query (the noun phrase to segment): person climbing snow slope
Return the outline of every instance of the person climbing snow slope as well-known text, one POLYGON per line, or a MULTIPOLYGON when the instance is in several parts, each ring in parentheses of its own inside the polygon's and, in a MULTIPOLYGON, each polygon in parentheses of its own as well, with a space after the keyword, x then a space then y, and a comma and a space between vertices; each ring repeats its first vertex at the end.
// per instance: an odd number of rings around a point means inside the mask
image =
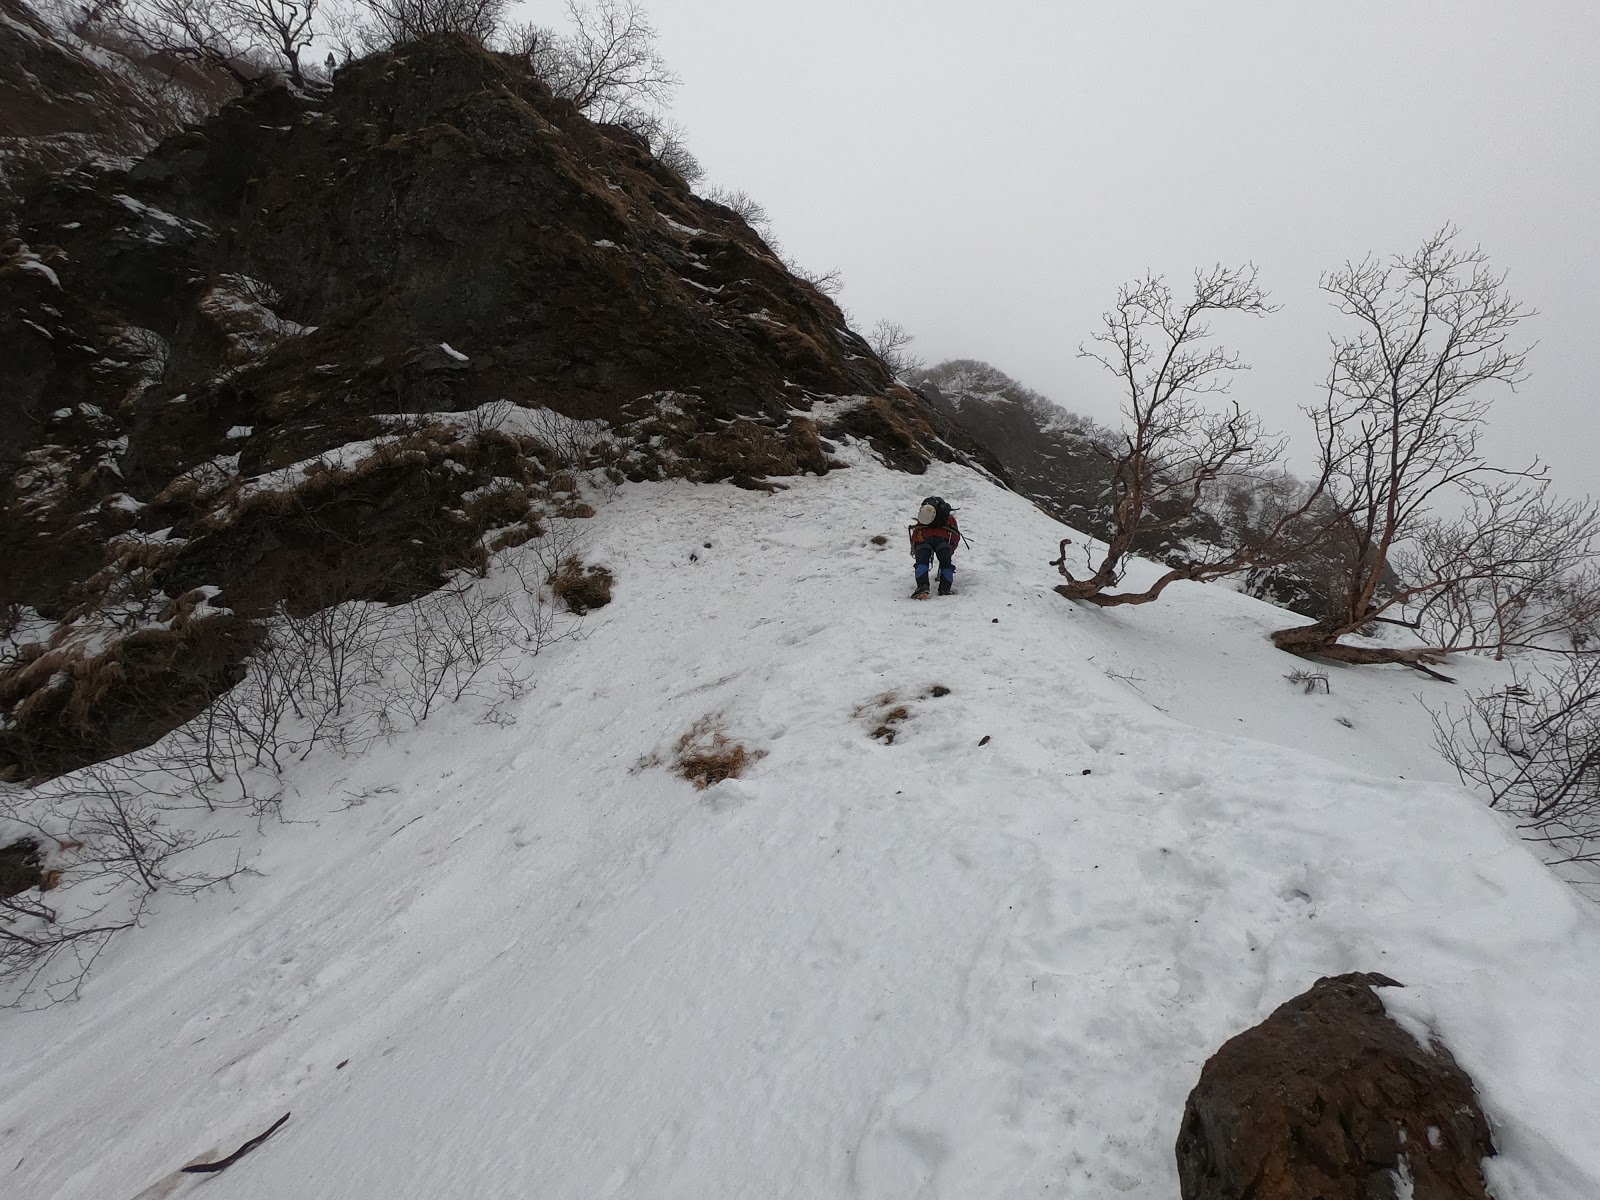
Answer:
POLYGON ((911 550, 915 560, 914 569, 916 584, 912 599, 927 599, 929 595, 929 574, 932 561, 936 556, 939 563, 938 595, 945 596, 953 594, 953 554, 961 540, 961 533, 950 505, 941 497, 931 496, 924 499, 918 512, 916 522, 908 528, 911 550))

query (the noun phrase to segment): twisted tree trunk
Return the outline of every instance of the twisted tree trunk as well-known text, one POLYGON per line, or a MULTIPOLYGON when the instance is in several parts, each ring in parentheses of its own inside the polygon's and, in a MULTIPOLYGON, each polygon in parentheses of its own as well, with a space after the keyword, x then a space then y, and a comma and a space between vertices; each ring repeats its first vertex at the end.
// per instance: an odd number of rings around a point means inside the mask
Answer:
POLYGON ((1357 665, 1405 664, 1443 682, 1454 682, 1453 678, 1431 669, 1429 665, 1441 662, 1449 651, 1434 647, 1363 647, 1344 645, 1337 640, 1350 630, 1326 622, 1276 631, 1270 635, 1275 648, 1301 656, 1314 655, 1334 661, 1357 665))

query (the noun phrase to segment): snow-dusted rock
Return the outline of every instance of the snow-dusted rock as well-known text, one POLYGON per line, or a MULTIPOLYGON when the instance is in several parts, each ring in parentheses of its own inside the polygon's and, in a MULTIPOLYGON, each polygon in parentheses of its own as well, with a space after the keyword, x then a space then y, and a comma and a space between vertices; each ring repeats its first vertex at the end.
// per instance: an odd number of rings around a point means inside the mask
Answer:
POLYGON ((1425 1045, 1387 1015, 1375 989, 1401 986, 1382 974, 1370 973, 1324 978, 1274 1011, 1264 1022, 1226 1042, 1206 1064, 1186 1106, 1176 1148, 1183 1200, 1476 1200, 1488 1200, 1482 1162, 1496 1152, 1471 1081, 1444 1046, 1431 1038, 1425 1045))

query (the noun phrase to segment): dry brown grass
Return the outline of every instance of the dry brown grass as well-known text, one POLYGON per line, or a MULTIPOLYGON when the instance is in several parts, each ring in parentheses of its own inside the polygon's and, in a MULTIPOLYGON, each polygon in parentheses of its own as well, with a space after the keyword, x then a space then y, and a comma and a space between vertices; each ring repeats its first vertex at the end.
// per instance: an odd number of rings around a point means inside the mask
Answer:
POLYGON ((891 690, 857 706, 852 714, 855 718, 865 720, 869 728, 869 736, 886 745, 893 744, 899 732, 899 726, 911 717, 910 709, 900 701, 898 693, 891 690))
POLYGON ((870 736, 886 745, 893 743, 897 735, 899 725, 910 717, 909 709, 902 704, 885 712, 879 724, 871 732, 870 736))
POLYGON ((592 609, 602 607, 611 602, 614 577, 606 567, 595 565, 585 566, 577 555, 569 555, 550 573, 548 581, 555 595, 574 614, 583 615, 592 609))
POLYGON ((496 533, 487 543, 486 549, 491 554, 522 545, 543 535, 544 530, 540 524, 537 515, 530 515, 526 520, 496 533))
POLYGON ((924 417, 918 404, 902 388, 892 388, 887 396, 876 396, 837 415, 822 431, 828 437, 852 436, 867 441, 890 465, 919 475, 936 455, 930 447, 936 445, 937 433, 924 417))
POLYGON ((763 751, 751 749, 727 736, 720 714, 710 714, 696 722, 678 741, 674 746, 673 770, 700 790, 727 779, 740 777, 748 766, 765 755, 763 751))

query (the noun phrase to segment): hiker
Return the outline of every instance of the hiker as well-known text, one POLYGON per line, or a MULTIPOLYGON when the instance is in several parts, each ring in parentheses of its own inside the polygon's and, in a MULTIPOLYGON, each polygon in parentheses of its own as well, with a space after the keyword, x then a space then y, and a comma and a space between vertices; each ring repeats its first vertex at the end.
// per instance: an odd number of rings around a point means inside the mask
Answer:
POLYGON ((934 556, 940 561, 938 595, 945 596, 952 595, 954 570, 952 556, 962 537, 951 506, 941 497, 931 496, 923 500, 915 523, 908 528, 911 550, 915 560, 916 587, 912 599, 927 599, 929 595, 929 571, 934 556))

